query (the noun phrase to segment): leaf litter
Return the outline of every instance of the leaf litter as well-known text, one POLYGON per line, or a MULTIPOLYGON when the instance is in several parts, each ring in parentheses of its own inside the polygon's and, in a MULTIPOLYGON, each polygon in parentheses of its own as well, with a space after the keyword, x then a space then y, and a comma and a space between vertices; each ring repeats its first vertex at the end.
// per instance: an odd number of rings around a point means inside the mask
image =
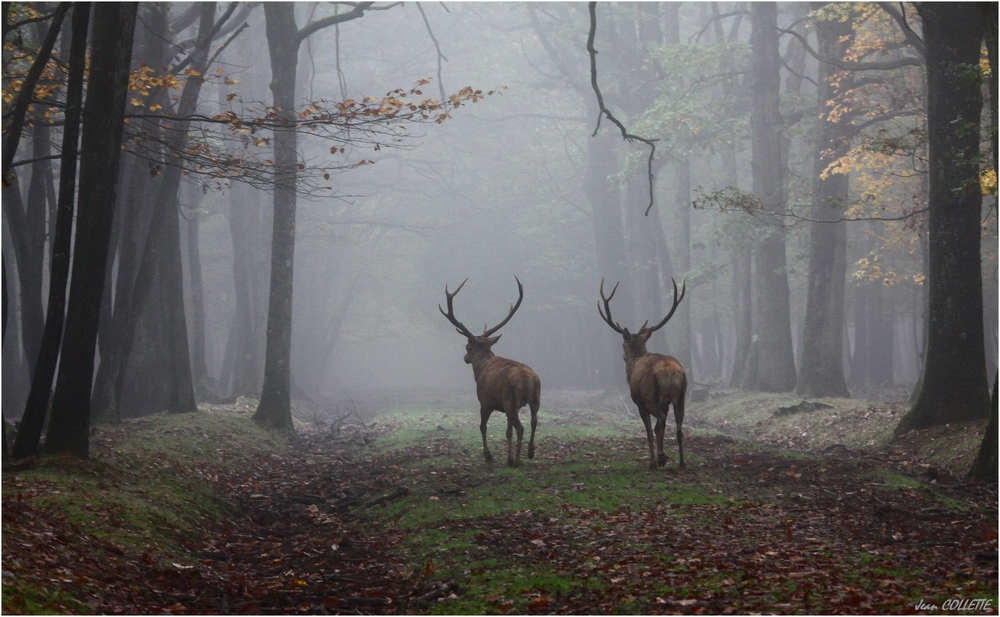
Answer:
MULTIPOLYGON (((202 461, 192 466, 148 459, 144 462, 203 483, 235 506, 230 514, 206 521, 191 534, 178 530, 177 551, 153 543, 139 548, 123 546, 90 530, 40 499, 60 489, 51 480, 3 473, 4 612, 23 612, 34 589, 43 612, 134 614, 276 614, 307 613, 398 614, 455 612, 577 614, 914 613, 918 602, 936 605, 953 598, 991 598, 983 613, 997 613, 997 486, 964 483, 946 471, 917 462, 840 448, 799 455, 721 435, 689 434, 693 462, 687 470, 645 471, 645 444, 638 426, 626 436, 543 437, 536 458, 517 471, 487 467, 476 444, 463 443, 445 433, 417 445, 382 450, 371 445, 395 429, 389 421, 355 432, 365 438, 353 443, 308 429, 282 453, 255 454, 236 465, 202 461), (536 481, 545 500, 533 506, 466 515, 462 505, 524 479, 536 481), (634 486, 649 485, 609 508, 599 503, 609 475, 633 465, 634 486), (418 539, 429 532, 455 544, 428 553, 418 539), (523 572, 528 584, 514 585, 506 570, 523 572), (416 508, 436 508, 434 517, 412 518, 416 508), (699 491, 699 498, 679 499, 690 488, 699 491)), ((111 454, 135 428, 125 424, 94 445, 111 454)), ((204 431, 189 431, 188 439, 213 441, 204 431)), ((572 423, 566 414, 553 414, 553 424, 572 423)))

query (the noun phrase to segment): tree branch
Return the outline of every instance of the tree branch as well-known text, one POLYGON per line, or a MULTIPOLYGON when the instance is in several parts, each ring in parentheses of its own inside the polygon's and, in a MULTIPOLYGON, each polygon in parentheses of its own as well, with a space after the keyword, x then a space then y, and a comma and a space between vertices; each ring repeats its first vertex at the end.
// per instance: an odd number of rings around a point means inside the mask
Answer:
POLYGON ((3 143, 2 166, 3 181, 6 185, 6 176, 9 171, 19 143, 27 110, 34 97, 34 89, 42 72, 47 64, 61 27, 62 22, 71 4, 67 2, 61 2, 55 11, 45 38, 31 67, 28 72, 15 100, 10 127, 3 143))
POLYGON ((433 42, 437 51, 437 69, 438 83, 442 102, 446 97, 442 77, 442 67, 441 60, 449 61, 442 53, 440 46, 432 30, 428 20, 420 2, 417 2, 416 5, 422 17, 429 35, 433 42))
POLYGON ((909 66, 914 66, 918 67, 924 64, 922 58, 908 57, 890 61, 857 63, 845 61, 821 54, 812 49, 804 37, 794 31, 777 28, 780 32, 791 35, 798 39, 809 54, 818 60, 836 67, 842 70, 857 71, 884 70, 892 70, 909 66))
POLYGON ((906 43, 912 45, 923 57, 925 54, 925 47, 923 42, 910 27, 906 19, 905 13, 901 3, 901 9, 897 11, 889 2, 878 2, 878 6, 895 20, 899 26, 905 38, 906 43))
POLYGON ((595 136, 599 132, 602 115, 606 117, 620 129, 623 137, 626 141, 640 141, 650 146, 650 153, 648 159, 648 173, 650 200, 645 213, 646 217, 654 204, 654 178, 652 166, 655 152, 655 141, 628 133, 625 127, 608 109, 605 105, 597 81, 596 56, 597 52, 594 46, 594 42, 596 31, 596 2, 589 2, 590 27, 587 44, 587 49, 590 55, 591 77, 591 82, 600 110, 596 128, 591 136, 595 136))
POLYGON ((372 2, 362 2, 355 5, 352 10, 342 14, 336 14, 307 24, 298 30, 298 43, 317 31, 335 24, 353 20, 362 17, 365 11, 372 7, 376 3, 372 2))

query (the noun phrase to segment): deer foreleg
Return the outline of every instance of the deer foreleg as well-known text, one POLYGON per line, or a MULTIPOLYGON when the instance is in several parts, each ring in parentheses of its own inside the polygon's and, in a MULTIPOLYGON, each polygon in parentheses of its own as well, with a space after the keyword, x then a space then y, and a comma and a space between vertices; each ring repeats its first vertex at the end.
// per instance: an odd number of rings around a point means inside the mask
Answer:
POLYGON ((655 432, 657 451, 657 460, 658 466, 662 467, 666 465, 667 459, 664 450, 663 444, 666 420, 666 415, 664 414, 658 416, 654 431, 655 432))
POLYGON ((482 437, 485 460, 489 463, 493 463, 493 457, 489 449, 487 441, 487 426, 488 420, 492 411, 484 407, 481 410, 481 423, 480 428, 482 437))
POLYGON ((657 463, 654 450, 654 439, 653 432, 650 421, 650 414, 644 410, 640 409, 640 416, 644 424, 646 433, 650 458, 649 470, 657 470, 657 463))

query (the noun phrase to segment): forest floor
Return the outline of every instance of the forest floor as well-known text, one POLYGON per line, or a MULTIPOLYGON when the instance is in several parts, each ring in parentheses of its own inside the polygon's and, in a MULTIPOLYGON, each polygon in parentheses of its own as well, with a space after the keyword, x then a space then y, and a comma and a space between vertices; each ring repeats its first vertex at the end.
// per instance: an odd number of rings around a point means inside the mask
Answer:
POLYGON ((802 401, 789 396, 723 392, 689 404, 685 427, 685 470, 676 467, 676 442, 667 439, 668 467, 651 472, 641 422, 619 393, 563 392, 543 397, 534 457, 515 470, 504 465, 503 418, 495 415, 488 429, 497 464, 485 464, 472 394, 371 401, 364 410, 353 400, 330 409, 299 413, 298 439, 261 431, 248 419, 254 401, 204 408, 207 413, 152 416, 95 431, 90 460, 43 458, 29 469, 3 469, 3 613, 224 614, 346 613, 361 614, 688 614, 997 613, 997 486, 962 481, 981 438, 982 424, 942 427, 890 440, 904 405, 853 400, 802 401))

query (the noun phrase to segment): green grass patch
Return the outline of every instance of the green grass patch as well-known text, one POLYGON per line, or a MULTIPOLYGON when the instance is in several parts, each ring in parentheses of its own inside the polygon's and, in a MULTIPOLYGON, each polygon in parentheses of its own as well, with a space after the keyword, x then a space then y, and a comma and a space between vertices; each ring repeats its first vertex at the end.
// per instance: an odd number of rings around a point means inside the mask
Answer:
MULTIPOLYGON (((22 579, 18 579, 10 582, 5 580, 2 586, 2 603, 4 612, 18 614, 47 615, 58 614, 86 614, 91 612, 85 603, 81 602, 72 592, 55 585, 51 587, 42 586, 22 579)), ((72 586, 67 583, 67 587, 72 586)))

